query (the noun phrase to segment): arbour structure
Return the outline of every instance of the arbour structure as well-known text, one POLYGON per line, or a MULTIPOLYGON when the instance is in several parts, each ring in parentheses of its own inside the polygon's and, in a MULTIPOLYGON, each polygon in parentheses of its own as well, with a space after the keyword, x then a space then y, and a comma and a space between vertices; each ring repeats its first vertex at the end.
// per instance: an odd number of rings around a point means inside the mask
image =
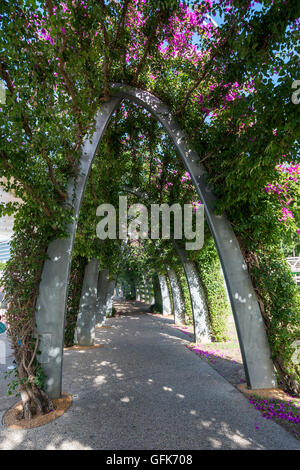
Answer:
POLYGON ((199 162, 199 157, 195 151, 189 149, 186 138, 164 103, 148 92, 124 85, 112 84, 113 97, 101 107, 95 118, 95 130, 92 135, 86 137, 82 147, 82 153, 76 178, 71 178, 68 185, 68 198, 66 204, 73 209, 74 219, 68 226, 69 237, 51 242, 47 252, 49 259, 45 261, 42 274, 36 312, 36 321, 40 342, 39 348, 41 353, 39 360, 46 376, 45 388, 51 399, 61 396, 64 326, 67 294, 73 247, 81 205, 91 166, 101 140, 114 112, 125 98, 148 110, 163 126, 171 138, 191 178, 205 209, 205 214, 218 251, 230 299, 244 365, 247 383, 251 389, 270 388, 277 386, 273 364, 270 357, 270 351, 264 324, 251 280, 237 240, 229 222, 224 215, 215 215, 214 208, 216 200, 211 187, 207 184, 205 168, 199 162))

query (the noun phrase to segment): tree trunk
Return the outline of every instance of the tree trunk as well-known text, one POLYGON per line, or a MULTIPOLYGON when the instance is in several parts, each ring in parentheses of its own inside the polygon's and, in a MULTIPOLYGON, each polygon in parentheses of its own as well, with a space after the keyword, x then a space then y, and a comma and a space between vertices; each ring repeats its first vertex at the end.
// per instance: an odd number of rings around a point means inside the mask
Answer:
POLYGON ((29 374, 25 369, 23 365, 18 365, 18 372, 20 381, 25 383, 19 386, 19 389, 23 405, 22 412, 19 414, 18 419, 24 419, 29 420, 38 415, 46 414, 53 410, 54 406, 52 402, 44 391, 37 387, 34 383, 34 377, 29 374))

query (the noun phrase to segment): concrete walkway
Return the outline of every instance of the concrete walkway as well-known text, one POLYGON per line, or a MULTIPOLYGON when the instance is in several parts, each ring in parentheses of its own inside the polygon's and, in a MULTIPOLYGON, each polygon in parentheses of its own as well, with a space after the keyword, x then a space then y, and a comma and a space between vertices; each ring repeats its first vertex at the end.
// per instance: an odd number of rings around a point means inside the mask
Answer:
MULTIPOLYGON (((66 351, 64 362, 64 390, 73 396, 73 405, 61 418, 43 427, 25 431, 13 431, 0 427, 0 449, 106 449, 121 450, 128 449, 179 450, 202 449, 300 449, 300 442, 274 422, 265 419, 249 403, 247 399, 204 361, 199 358, 186 348, 187 336, 171 327, 171 320, 138 313, 138 308, 141 304, 135 303, 134 313, 108 320, 107 324, 110 328, 97 329, 97 343, 104 344, 102 348, 84 351, 66 351)), ((131 308, 127 302, 127 311, 131 308)))

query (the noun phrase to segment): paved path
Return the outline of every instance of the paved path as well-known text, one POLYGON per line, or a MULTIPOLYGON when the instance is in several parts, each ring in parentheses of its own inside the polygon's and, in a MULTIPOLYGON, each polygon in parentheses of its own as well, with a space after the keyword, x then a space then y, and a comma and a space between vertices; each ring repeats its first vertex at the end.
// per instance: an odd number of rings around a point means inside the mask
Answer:
POLYGON ((64 362, 64 390, 73 396, 73 405, 61 418, 43 427, 25 431, 13 431, 0 427, 0 449, 143 449, 175 450, 194 449, 300 449, 300 443, 276 423, 265 419, 249 404, 247 399, 204 361, 199 358, 186 348, 187 336, 171 327, 171 320, 144 314, 133 313, 126 316, 110 319, 107 323, 111 328, 97 329, 97 343, 104 344, 103 348, 85 351, 66 351, 64 362))

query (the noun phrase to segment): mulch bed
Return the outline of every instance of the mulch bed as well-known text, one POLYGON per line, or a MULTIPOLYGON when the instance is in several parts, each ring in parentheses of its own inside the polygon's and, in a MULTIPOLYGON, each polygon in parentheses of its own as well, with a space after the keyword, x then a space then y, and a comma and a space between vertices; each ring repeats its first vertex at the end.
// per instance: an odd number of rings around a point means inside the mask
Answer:
POLYGON ((99 348, 103 347, 105 345, 99 344, 94 344, 96 345, 88 346, 83 346, 75 345, 71 347, 67 347, 63 349, 67 351, 72 350, 87 350, 99 348))
POLYGON ((44 415, 37 415, 30 420, 24 420, 26 419, 19 420, 18 417, 22 410, 22 401, 19 402, 12 406, 5 414, 2 421, 4 426, 10 429, 17 430, 29 429, 39 427, 49 423, 60 417, 68 410, 72 403, 72 397, 68 394, 63 393, 61 398, 51 400, 53 401, 54 409, 48 413, 44 415))

